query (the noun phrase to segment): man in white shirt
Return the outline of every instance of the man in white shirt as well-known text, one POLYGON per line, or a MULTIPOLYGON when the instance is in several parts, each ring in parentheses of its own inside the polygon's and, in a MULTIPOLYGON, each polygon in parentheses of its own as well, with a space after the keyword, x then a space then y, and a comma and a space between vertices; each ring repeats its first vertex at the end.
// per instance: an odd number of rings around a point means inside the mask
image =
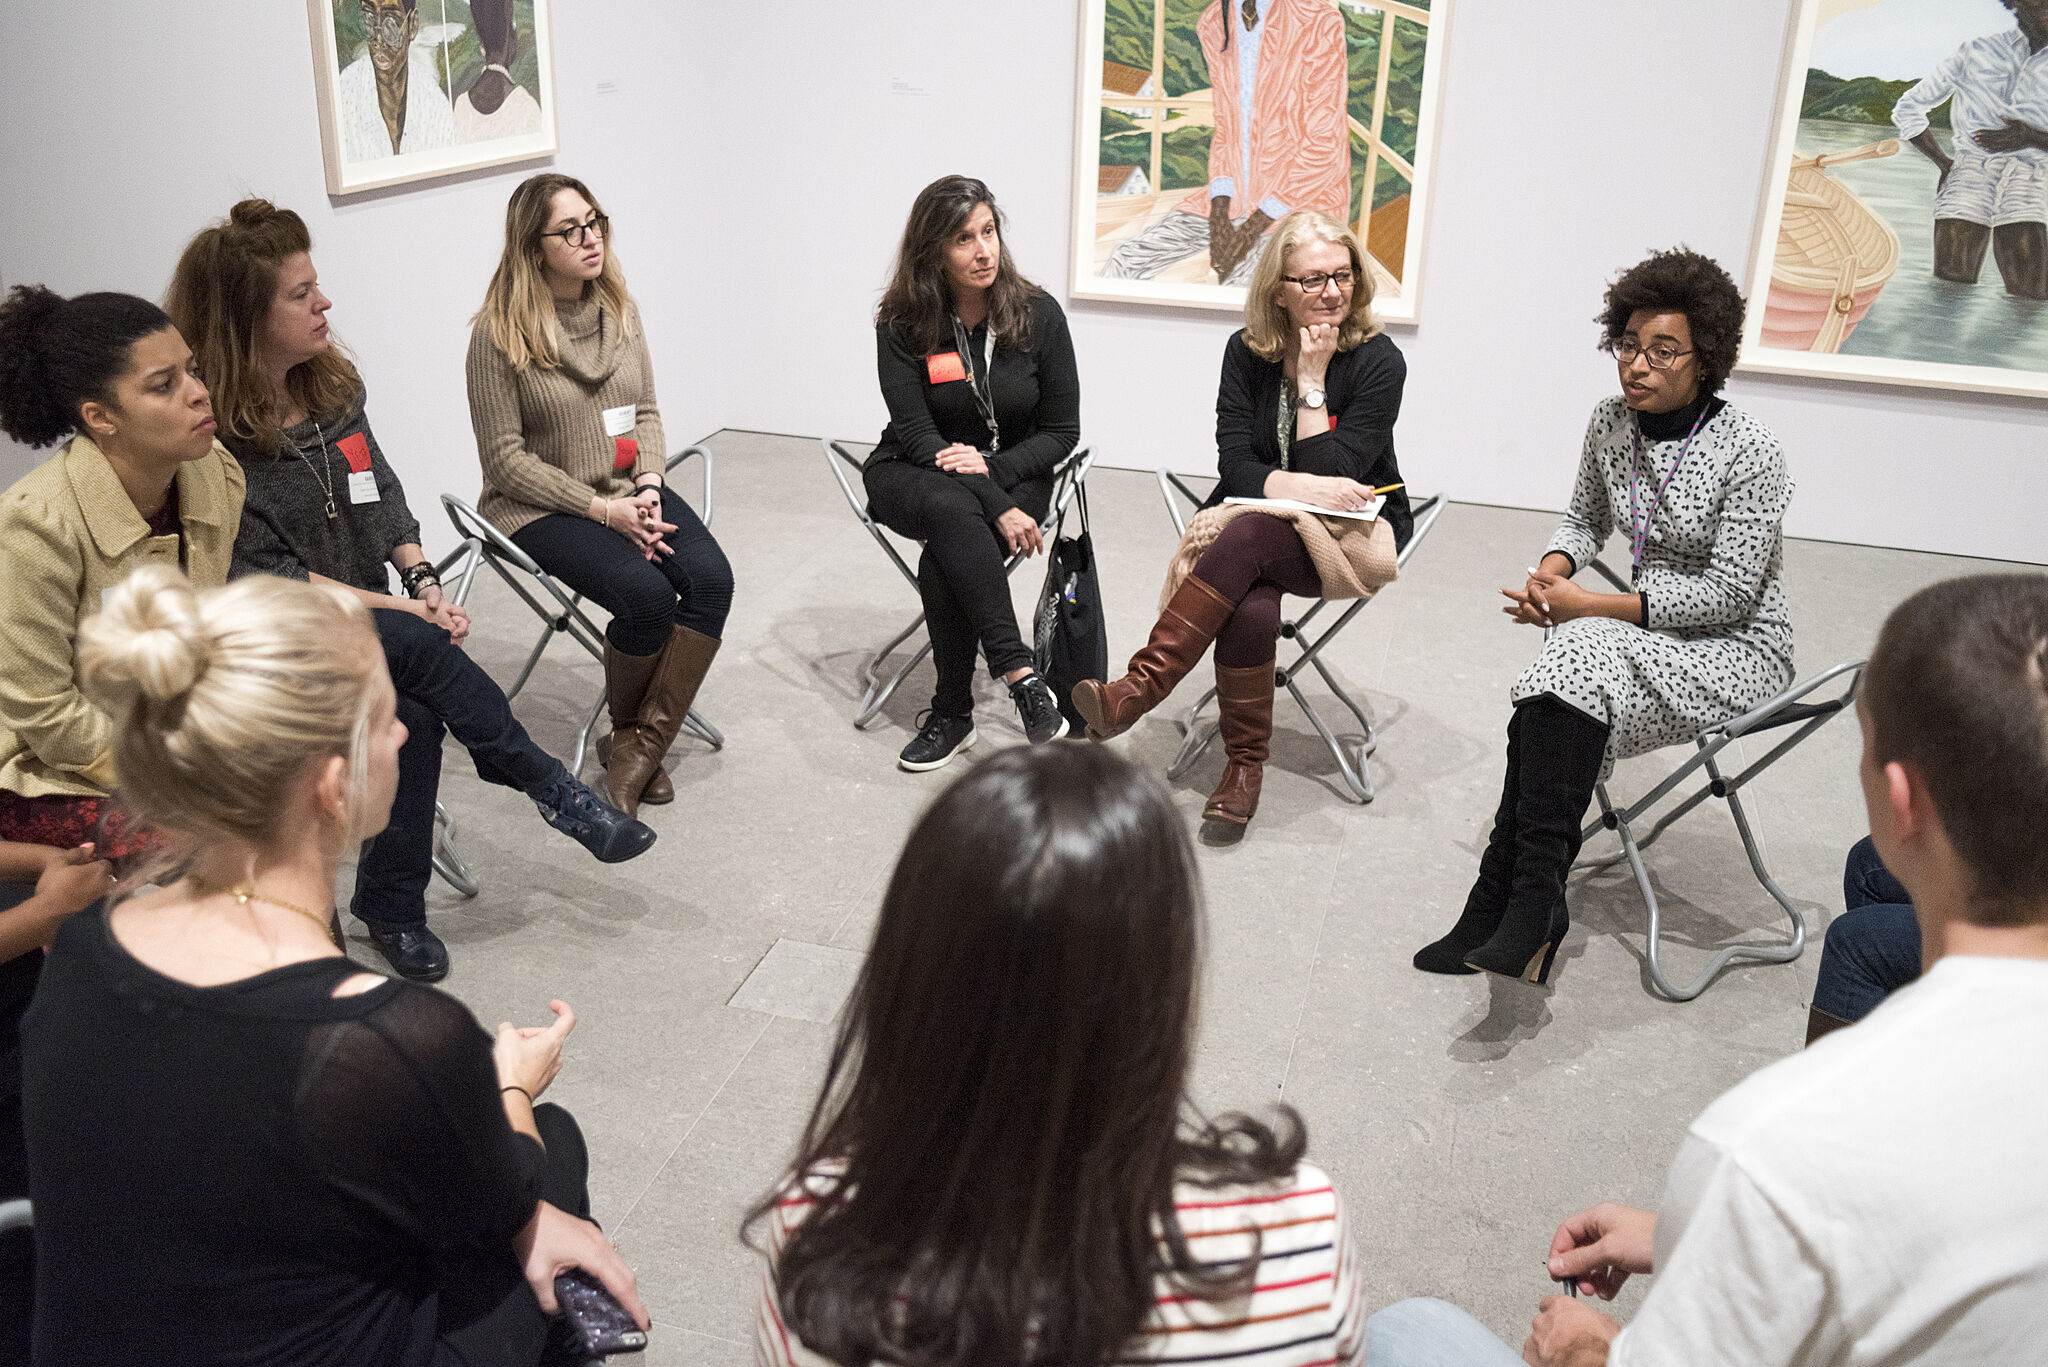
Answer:
POLYGON ((361 0, 360 6, 368 36, 367 52, 339 73, 336 87, 344 157, 349 163, 380 159, 393 155, 454 147, 458 141, 452 106, 438 83, 435 65, 439 39, 432 45, 415 43, 421 32, 416 0, 361 0))
POLYGON ((2048 299, 2048 0, 2002 0, 2015 14, 2016 28, 1966 42, 1897 100, 1892 117, 1898 131, 1940 168, 1934 206, 1934 274, 1941 279, 1974 285, 1989 244, 2009 294, 2030 299, 2048 299), (1929 114, 1951 100, 1952 157, 1929 126, 1929 114))
MULTIPOLYGON (((1961 578, 1922 590, 1892 613, 1872 654, 1858 711, 1865 742, 1860 774, 1877 852, 1911 894, 1929 970, 1857 1024, 1759 1072, 1721 1097, 1693 1124, 1670 1174, 1661 1215, 1604 1204, 1565 1221, 1550 1250, 1551 1276, 1609 1300, 1632 1273, 1660 1274, 1627 1328, 1572 1298, 1545 1298, 1521 1356, 1536 1367, 1847 1367, 1848 1363, 1950 1367, 2048 1362, 2048 793, 2048 575, 1961 578)), ((1514 1353, 1456 1308, 1425 1299, 1382 1310, 1367 1327, 1372 1367, 1513 1364, 1514 1353)))

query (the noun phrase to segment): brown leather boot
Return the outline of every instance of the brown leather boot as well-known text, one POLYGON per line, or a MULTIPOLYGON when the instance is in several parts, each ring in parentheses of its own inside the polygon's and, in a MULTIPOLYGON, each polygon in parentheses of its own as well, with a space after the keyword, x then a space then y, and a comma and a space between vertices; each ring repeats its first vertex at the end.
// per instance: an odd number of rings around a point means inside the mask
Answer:
POLYGON ((638 798, 631 807, 617 800, 629 786, 642 789, 659 769, 721 644, 720 640, 677 625, 660 655, 639 711, 637 722, 613 748, 611 765, 607 770, 608 799, 629 816, 637 812, 638 798))
POLYGON ((1203 817, 1245 826, 1256 812, 1262 785, 1263 766, 1269 756, 1276 674, 1276 660, 1245 668, 1216 667, 1220 729, 1228 762, 1223 776, 1204 808, 1203 817))
POLYGON ((1087 737, 1100 742, 1122 733, 1163 700, 1198 661, 1235 610, 1235 605, 1194 575, 1189 575, 1171 597, 1153 628, 1147 644, 1132 657, 1125 677, 1109 683, 1085 680, 1075 686, 1071 700, 1087 722, 1087 737))
POLYGON ((603 658, 606 680, 606 700, 612 731, 597 741, 597 755, 601 766, 608 770, 604 785, 607 802, 630 816, 640 801, 659 803, 673 800, 675 792, 657 763, 653 775, 633 797, 635 808, 622 803, 610 777, 612 756, 637 725, 642 705, 662 655, 660 651, 641 657, 620 652, 607 639, 603 658))

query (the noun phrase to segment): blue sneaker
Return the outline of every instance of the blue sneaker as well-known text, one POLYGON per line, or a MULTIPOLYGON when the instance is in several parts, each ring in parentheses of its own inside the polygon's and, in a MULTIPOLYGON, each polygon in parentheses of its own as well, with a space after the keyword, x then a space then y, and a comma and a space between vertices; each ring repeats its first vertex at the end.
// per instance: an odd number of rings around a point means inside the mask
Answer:
POLYGON ((544 819, 553 827, 571 836, 601 862, 616 863, 628 861, 645 852, 656 840, 655 832, 637 820, 626 816, 602 800, 595 792, 562 769, 543 790, 530 794, 544 819))

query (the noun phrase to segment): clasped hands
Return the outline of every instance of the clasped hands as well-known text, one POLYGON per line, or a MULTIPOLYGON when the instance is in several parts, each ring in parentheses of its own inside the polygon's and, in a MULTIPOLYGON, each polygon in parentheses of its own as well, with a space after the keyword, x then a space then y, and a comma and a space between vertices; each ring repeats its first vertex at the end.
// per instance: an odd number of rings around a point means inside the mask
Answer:
MULTIPOLYGON (((1580 1292, 1611 1302, 1631 1274, 1651 1272, 1656 1215, 1649 1212, 1605 1202, 1566 1220, 1557 1230, 1549 1252, 1547 1271, 1555 1281, 1576 1283, 1580 1292)), ((1597 1367, 1607 1361, 1609 1346, 1621 1327, 1614 1319, 1565 1294, 1543 1298, 1522 1351, 1523 1360, 1533 1367, 1597 1367)))
POLYGON ((1594 614, 1595 599, 1602 597, 1578 585, 1570 576, 1551 563, 1554 557, 1546 555, 1538 567, 1532 570, 1521 589, 1503 588, 1499 592, 1511 601, 1502 610, 1512 621, 1549 629, 1569 620, 1594 614))
POLYGON ((661 510, 661 493, 658 484, 641 487, 631 498, 605 500, 607 526, 630 540, 650 563, 673 553, 673 547, 662 538, 677 530, 677 525, 663 521, 661 510))
POLYGON ((470 630, 470 619, 465 608, 445 598, 439 585, 430 583, 422 588, 420 594, 413 602, 416 613, 427 621, 448 631, 454 645, 463 645, 470 630))

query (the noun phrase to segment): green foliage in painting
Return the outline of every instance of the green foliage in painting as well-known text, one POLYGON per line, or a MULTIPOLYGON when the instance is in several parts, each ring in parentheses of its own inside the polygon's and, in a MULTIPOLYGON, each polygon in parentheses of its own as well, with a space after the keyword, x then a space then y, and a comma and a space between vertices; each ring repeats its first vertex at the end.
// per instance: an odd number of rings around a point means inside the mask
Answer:
MULTIPOLYGON (((421 31, 443 24, 461 25, 461 33, 434 62, 437 82, 445 94, 453 95, 467 89, 481 73, 485 62, 467 0, 417 0, 421 31)), ((539 98, 539 76, 532 0, 514 0, 513 11, 518 37, 518 54, 508 68, 514 81, 539 98)), ((341 67, 345 67, 366 53, 368 34, 359 0, 331 0, 336 49, 341 67)))
MULTIPOLYGON (((1211 130, 1205 126, 1170 127, 1162 139, 1161 184, 1152 187, 1156 190, 1189 189, 1206 185, 1211 130)), ((1101 166, 1133 165, 1150 168, 1150 129, 1118 111, 1105 108, 1102 113, 1101 166)))
MULTIPOLYGON (((1892 110, 1900 96, 1916 82, 1908 80, 1889 81, 1867 76, 1844 80, 1818 68, 1809 68, 1801 109, 1801 118, 1892 126, 1892 110)), ((1950 128, 1950 103, 1946 101, 1930 114, 1930 123, 1935 127, 1950 128)))

